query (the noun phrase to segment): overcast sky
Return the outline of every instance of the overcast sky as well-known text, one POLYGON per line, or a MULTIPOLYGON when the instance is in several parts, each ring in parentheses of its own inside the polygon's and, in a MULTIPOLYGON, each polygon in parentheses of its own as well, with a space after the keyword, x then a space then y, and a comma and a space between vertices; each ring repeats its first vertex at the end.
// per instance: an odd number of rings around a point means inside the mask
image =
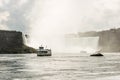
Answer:
POLYGON ((0 29, 6 30, 14 30, 21 31, 30 35, 32 39, 31 41, 34 41, 31 43, 35 44, 35 43, 39 45, 41 41, 42 40, 43 40, 52 44, 52 42, 54 43, 55 41, 51 39, 59 35, 69 33, 74 33, 86 31, 101 30, 120 27, 120 0, 0 0, 0 29))
POLYGON ((53 31, 57 33, 58 33, 58 29, 60 33, 71 32, 87 31, 92 30, 99 30, 113 28, 120 27, 120 1, 118 0, 0 0, 0 28, 3 29, 19 30, 25 32, 32 32, 36 31, 37 32, 39 28, 42 33, 43 30, 43 34, 46 29, 50 29, 46 31, 50 32, 48 33, 53 33, 53 31))

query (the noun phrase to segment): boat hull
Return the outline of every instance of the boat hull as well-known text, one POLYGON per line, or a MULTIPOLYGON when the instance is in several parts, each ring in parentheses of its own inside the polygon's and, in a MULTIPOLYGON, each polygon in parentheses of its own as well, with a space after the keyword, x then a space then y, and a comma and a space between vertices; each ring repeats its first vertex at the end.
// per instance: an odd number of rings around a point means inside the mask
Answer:
POLYGON ((43 53, 43 51, 38 51, 37 56, 52 56, 51 50, 45 50, 46 53, 43 53))
POLYGON ((50 54, 37 54, 37 56, 53 56, 50 54))
POLYGON ((45 54, 43 55, 39 54, 41 55, 37 54, 37 56, 53 56, 50 54, 45 54))

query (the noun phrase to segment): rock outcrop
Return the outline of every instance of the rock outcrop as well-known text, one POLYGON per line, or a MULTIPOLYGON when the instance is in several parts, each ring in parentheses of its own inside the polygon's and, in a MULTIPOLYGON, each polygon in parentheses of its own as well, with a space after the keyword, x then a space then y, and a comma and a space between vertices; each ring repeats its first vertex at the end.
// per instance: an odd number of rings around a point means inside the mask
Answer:
POLYGON ((22 32, 12 31, 8 31, 0 30, 0 53, 32 53, 37 51, 33 48, 29 47, 24 44, 23 39, 22 32))

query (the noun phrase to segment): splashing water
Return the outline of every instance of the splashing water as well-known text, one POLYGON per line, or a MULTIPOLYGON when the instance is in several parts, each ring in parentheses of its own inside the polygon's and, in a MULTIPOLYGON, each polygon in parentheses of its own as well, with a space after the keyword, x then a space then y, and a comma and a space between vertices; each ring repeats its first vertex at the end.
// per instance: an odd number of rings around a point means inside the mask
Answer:
POLYGON ((98 50, 98 45, 99 37, 83 37, 71 38, 63 37, 63 35, 59 36, 61 35, 57 36, 51 37, 42 37, 37 39, 41 40, 37 42, 36 40, 36 43, 34 39, 33 38, 34 45, 38 47, 42 45, 42 46, 46 47, 47 45, 47 47, 52 49, 53 52, 65 52, 69 53, 67 52, 71 53, 76 52, 85 51, 89 53, 92 52, 96 52, 94 51, 98 50))
POLYGON ((65 44, 68 49, 69 50, 73 52, 74 51, 80 52, 81 51, 93 52, 97 50, 98 49, 98 45, 99 37, 79 37, 81 38, 77 37, 79 38, 66 38, 66 44, 65 44))

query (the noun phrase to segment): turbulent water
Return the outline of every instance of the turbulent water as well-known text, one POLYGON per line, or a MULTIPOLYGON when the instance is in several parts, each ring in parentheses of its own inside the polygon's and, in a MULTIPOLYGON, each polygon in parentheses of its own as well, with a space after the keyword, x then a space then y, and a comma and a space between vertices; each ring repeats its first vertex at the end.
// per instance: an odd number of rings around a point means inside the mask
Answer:
POLYGON ((90 57, 89 54, 81 53, 70 53, 72 54, 66 53, 53 53, 53 56, 47 57, 37 57, 36 54, 0 54, 0 80, 119 80, 120 74, 120 54, 118 53, 104 53, 105 56, 103 57, 90 57))

